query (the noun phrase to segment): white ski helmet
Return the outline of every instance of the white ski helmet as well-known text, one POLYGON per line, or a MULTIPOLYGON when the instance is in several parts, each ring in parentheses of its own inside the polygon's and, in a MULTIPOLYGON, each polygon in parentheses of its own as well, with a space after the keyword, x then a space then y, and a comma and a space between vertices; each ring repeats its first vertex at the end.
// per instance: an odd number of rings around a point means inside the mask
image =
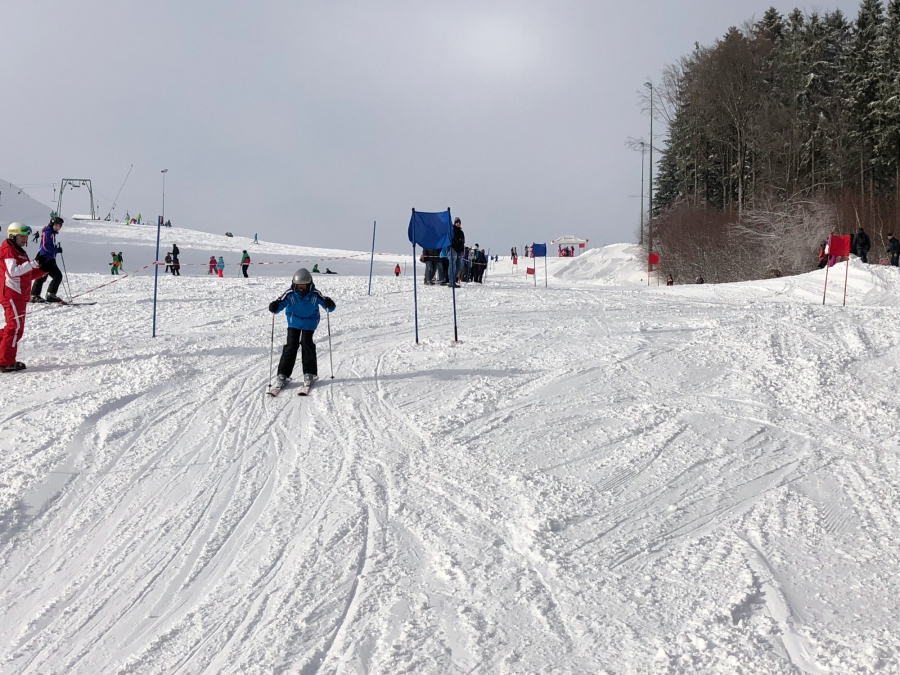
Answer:
POLYGON ((292 285, 304 284, 308 285, 312 284, 313 280, 310 272, 305 268, 300 268, 294 273, 292 280, 292 285))
POLYGON ((7 229, 7 233, 9 238, 19 235, 30 235, 32 231, 31 227, 18 222, 14 222, 9 225, 7 229))

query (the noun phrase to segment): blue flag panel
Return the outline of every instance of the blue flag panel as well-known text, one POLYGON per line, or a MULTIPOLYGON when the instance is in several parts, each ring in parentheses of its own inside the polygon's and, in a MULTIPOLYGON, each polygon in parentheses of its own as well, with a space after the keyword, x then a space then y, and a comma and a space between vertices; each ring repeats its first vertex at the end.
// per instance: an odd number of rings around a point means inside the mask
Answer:
POLYGON ((534 243, 532 246, 532 257, 536 258, 541 257, 547 257, 547 248, 546 244, 540 244, 534 243))
POLYGON ((418 212, 413 208, 408 230, 408 237, 410 242, 425 249, 440 249, 450 245, 453 232, 450 210, 434 213, 418 212))

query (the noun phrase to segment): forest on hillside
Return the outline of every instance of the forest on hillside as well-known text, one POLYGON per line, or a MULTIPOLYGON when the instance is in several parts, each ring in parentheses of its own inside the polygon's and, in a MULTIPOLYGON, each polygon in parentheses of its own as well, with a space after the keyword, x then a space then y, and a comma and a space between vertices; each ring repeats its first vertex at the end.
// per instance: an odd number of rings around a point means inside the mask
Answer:
POLYGON ((711 46, 699 46, 666 69, 654 89, 653 115, 668 127, 654 182, 650 224, 640 238, 650 250, 661 254, 664 270, 686 281, 703 274, 707 281, 729 281, 799 273, 815 268, 817 246, 831 231, 848 235, 863 226, 874 244, 870 261, 883 256, 889 232, 900 235, 900 0, 863 0, 855 21, 838 11, 804 13, 796 9, 785 17, 771 7, 760 20, 729 30, 711 46))

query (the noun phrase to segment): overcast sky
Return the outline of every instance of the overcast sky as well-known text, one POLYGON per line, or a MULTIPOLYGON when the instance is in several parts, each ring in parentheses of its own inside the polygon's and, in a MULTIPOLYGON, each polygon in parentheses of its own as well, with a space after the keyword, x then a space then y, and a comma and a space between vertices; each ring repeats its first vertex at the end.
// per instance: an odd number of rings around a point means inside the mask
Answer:
MULTIPOLYGON (((118 201, 117 216, 127 210, 153 220, 162 208, 162 169, 167 167, 165 215, 178 225, 214 232, 230 231, 288 243, 368 250, 374 219, 378 221, 378 250, 404 251, 410 210, 444 210, 462 218, 468 241, 498 251, 571 233, 591 240, 591 245, 636 240, 639 215, 640 155, 624 147, 627 136, 647 137, 649 122, 637 104, 640 85, 700 43, 707 44, 774 4, 784 14, 797 4, 759 0, 476 2, 294 0, 290 1, 81 1, 3 0, 0 16, 0 178, 20 184, 58 184, 62 177, 91 178, 104 216, 131 164, 135 167, 118 201)), ((87 211, 87 200, 78 191, 66 194, 62 215, 87 211)), ((843 0, 827 5, 855 18, 860 2, 843 0)), ((33 187, 27 192, 46 203, 52 202, 52 187, 33 187)))

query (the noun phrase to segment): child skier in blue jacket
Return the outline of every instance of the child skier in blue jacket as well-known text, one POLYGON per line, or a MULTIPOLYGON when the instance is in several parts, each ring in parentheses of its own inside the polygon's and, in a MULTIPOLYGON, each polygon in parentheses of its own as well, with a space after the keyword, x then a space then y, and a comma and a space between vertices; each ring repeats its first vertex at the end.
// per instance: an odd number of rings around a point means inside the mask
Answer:
POLYGON ((269 304, 269 311, 276 314, 284 310, 286 314, 288 325, 287 341, 283 348, 278 368, 275 389, 281 389, 293 371, 299 346, 301 353, 301 360, 304 376, 304 385, 310 387, 317 379, 317 366, 316 349, 313 339, 313 334, 320 320, 319 306, 323 307, 330 313, 337 307, 332 299, 324 296, 315 288, 310 272, 302 267, 293 275, 291 288, 278 299, 269 304))

